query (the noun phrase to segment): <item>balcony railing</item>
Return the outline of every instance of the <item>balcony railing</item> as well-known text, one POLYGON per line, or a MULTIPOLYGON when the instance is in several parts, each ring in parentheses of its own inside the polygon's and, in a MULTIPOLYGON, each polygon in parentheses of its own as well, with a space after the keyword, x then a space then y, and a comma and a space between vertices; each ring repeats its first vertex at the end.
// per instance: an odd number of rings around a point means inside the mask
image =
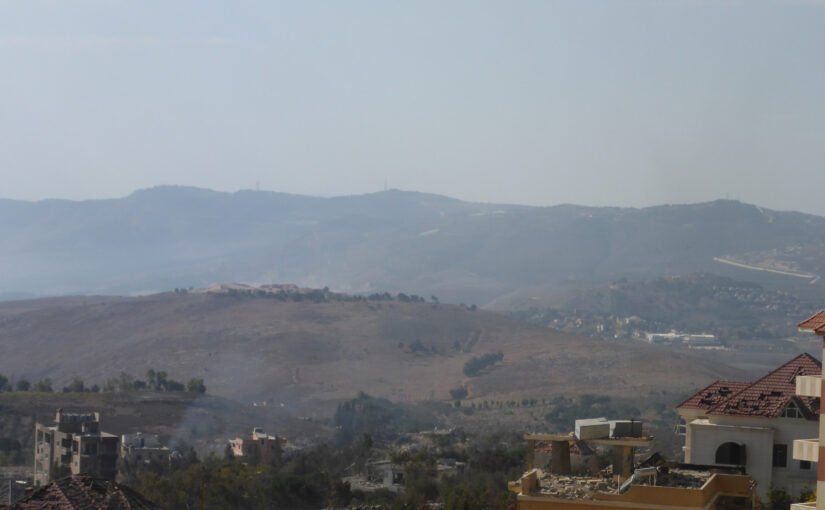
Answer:
POLYGON ((798 396, 821 397, 821 378, 818 376, 796 376, 796 393, 798 396))
POLYGON ((812 462, 818 462, 819 443, 818 439, 803 439, 799 440, 794 440, 793 445, 793 458, 797 460, 802 460, 812 462))
POLYGON ((790 505, 790 510, 816 510, 816 502, 804 502, 802 503, 795 503, 790 505))

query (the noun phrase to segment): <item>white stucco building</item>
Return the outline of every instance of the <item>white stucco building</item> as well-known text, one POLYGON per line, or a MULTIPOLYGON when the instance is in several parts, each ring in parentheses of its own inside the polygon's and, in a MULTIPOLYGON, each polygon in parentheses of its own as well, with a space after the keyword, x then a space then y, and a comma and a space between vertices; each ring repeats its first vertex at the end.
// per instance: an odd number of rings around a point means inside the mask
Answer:
POLYGON ((732 465, 743 466, 748 474, 758 482, 758 495, 764 498, 771 485, 784 489, 792 495, 797 495, 804 489, 814 490, 817 478, 817 465, 813 461, 792 459, 794 441, 817 436, 819 429, 819 397, 796 396, 796 377, 817 376, 822 372, 821 363, 808 354, 801 354, 755 382, 717 381, 687 399, 676 408, 686 425, 684 460, 688 463, 704 465, 732 465))

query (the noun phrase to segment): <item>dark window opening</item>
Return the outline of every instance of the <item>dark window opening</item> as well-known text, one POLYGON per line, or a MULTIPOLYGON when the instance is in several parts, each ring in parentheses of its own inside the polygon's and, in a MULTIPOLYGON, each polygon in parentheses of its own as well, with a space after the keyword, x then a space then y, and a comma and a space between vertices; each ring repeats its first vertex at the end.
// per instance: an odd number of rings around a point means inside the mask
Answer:
POLYGON ((715 460, 715 464, 742 465, 746 464, 746 456, 745 445, 740 445, 733 442, 728 442, 719 446, 716 451, 715 460))
POLYGON ((811 461, 801 460, 799 463, 799 468, 802 470, 810 470, 811 468, 811 461))
POLYGON ((773 467, 787 467, 787 444, 774 444, 773 449, 773 461, 772 463, 773 467))

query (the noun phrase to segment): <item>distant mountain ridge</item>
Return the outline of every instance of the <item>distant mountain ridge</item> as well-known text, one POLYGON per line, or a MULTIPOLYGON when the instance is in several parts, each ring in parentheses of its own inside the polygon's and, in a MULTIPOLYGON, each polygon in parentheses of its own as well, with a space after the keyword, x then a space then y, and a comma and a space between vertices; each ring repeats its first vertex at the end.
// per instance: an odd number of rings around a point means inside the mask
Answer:
POLYGON ((562 287, 571 288, 602 284, 618 278, 646 278, 704 271, 818 295, 825 289, 819 281, 748 269, 744 266, 761 266, 817 276, 825 273, 825 218, 794 212, 779 212, 728 200, 697 204, 649 207, 642 209, 564 205, 544 207, 470 203, 438 195, 394 190, 357 196, 321 198, 262 191, 219 192, 196 188, 165 186, 138 191, 125 198, 76 202, 60 200, 33 202, 0 200, 0 295, 118 294, 136 294, 229 281, 287 283, 352 292, 399 291, 438 296, 444 301, 484 304, 562 287), (715 257, 736 262, 742 266, 718 262, 715 257))

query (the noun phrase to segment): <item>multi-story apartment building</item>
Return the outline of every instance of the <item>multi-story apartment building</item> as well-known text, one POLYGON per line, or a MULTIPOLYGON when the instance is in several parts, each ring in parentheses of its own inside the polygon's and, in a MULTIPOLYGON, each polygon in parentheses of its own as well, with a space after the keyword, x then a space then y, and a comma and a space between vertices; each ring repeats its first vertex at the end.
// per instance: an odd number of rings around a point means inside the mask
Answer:
POLYGON ((114 480, 117 474, 117 463, 120 437, 100 431, 99 413, 66 413, 58 408, 54 425, 35 424, 34 482, 36 486, 44 485, 57 478, 70 475, 84 474, 106 479, 114 480))

